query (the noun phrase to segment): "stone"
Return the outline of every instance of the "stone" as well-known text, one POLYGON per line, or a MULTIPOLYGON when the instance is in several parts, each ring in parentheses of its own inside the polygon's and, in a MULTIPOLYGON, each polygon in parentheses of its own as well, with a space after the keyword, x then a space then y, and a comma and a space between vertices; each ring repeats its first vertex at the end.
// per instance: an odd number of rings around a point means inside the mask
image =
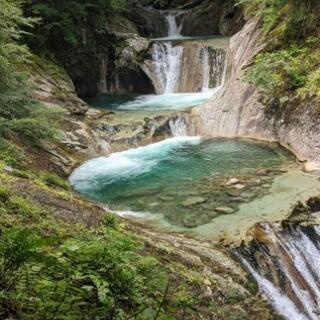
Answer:
POLYGON ((240 182, 240 180, 236 178, 233 178, 229 179, 225 185, 228 186, 234 185, 240 182))
POLYGON ((222 214, 230 214, 234 213, 235 210, 233 208, 229 207, 218 207, 214 209, 216 210, 215 211, 222 214))
POLYGON ((10 166, 5 166, 3 169, 4 172, 11 173, 13 172, 13 168, 10 166))
POLYGON ((184 207, 188 207, 199 204, 203 203, 207 201, 207 199, 202 197, 189 197, 180 204, 184 207))

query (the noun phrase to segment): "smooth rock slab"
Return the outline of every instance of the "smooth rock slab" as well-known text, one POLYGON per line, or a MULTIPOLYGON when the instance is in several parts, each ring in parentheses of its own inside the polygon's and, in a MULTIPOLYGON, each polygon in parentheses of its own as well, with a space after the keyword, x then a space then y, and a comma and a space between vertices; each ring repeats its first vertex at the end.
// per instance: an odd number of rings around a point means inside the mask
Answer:
POLYGON ((202 197, 190 197, 188 198, 180 204, 184 207, 188 207, 199 204, 203 203, 207 201, 207 199, 202 197))

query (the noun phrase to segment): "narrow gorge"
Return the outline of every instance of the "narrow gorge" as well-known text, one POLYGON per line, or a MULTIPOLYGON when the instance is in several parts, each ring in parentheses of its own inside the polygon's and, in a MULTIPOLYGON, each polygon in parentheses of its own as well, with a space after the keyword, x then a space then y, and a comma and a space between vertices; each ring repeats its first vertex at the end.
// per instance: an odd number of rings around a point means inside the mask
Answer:
POLYGON ((133 113, 139 110, 185 110, 177 119, 169 121, 171 132, 174 137, 154 144, 113 154, 109 157, 90 160, 72 173, 71 182, 75 189, 91 198, 107 204, 122 217, 129 217, 164 232, 189 233, 196 238, 238 243, 245 238, 247 231, 257 222, 257 230, 253 235, 255 240, 249 249, 240 248, 236 256, 257 282, 262 292, 278 312, 288 319, 319 319, 318 278, 316 262, 310 262, 320 255, 317 229, 310 228, 310 240, 307 229, 297 227, 296 231, 280 231, 276 225, 258 225, 262 222, 274 223, 287 217, 297 201, 304 202, 320 193, 319 175, 303 172, 302 166, 295 161, 293 156, 273 143, 279 142, 293 151, 296 155, 312 162, 317 160, 318 153, 311 144, 312 153, 299 144, 299 132, 292 133, 297 140, 288 144, 291 133, 287 132, 288 128, 280 125, 286 121, 278 115, 274 118, 265 114, 264 107, 255 100, 257 95, 248 84, 239 80, 243 72, 243 66, 249 63, 257 49, 257 39, 261 36, 255 20, 248 21, 240 32, 230 38, 219 35, 196 36, 182 33, 187 11, 158 11, 148 8, 152 13, 159 16, 167 30, 163 38, 158 34, 152 34, 147 55, 140 66, 152 83, 155 95, 138 96, 128 102, 121 101, 114 109, 133 113), (271 282, 266 277, 264 268, 256 270, 268 258, 272 261, 267 274, 281 272, 290 284, 284 291, 280 280, 271 282), (239 140, 234 138, 252 138, 270 142, 264 143, 251 140, 239 140), (260 228, 265 230, 265 235, 260 235, 260 228), (307 287, 311 290, 308 294, 303 291, 307 287), (280 243, 272 244, 279 239, 280 243))
POLYGON ((7 51, 0 51, 5 77, 0 82, 0 185, 0 303, 0 319, 123 319, 288 320, 320 320, 320 166, 319 127, 320 6, 316 0, 293 1, 173 0, 150 1, 121 0, 112 2, 68 1, 61 3, 46 3, 41 0, 16 4, 3 0, 3 37, 0 29, 0 42, 7 51))

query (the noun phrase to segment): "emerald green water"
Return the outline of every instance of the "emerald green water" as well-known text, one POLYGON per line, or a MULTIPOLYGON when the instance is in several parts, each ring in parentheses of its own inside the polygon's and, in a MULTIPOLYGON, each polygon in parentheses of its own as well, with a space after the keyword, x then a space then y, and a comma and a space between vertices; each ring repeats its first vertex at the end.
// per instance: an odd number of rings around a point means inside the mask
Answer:
MULTIPOLYGON (((229 140, 225 139, 203 140, 198 137, 177 137, 143 147, 113 154, 109 156, 90 160, 74 171, 70 179, 75 189, 90 198, 106 203, 113 209, 164 215, 166 220, 173 225, 192 227, 207 223, 218 215, 214 208, 228 206, 236 211, 238 204, 230 200, 230 190, 220 186, 231 176, 240 176, 247 182, 243 192, 248 199, 255 196, 255 192, 251 190, 248 182, 256 180, 257 171, 263 168, 278 169, 281 165, 295 162, 287 152, 275 145, 257 143, 245 140, 229 140)), ((266 182, 271 182, 272 177, 267 177, 266 182)), ((237 199, 237 194, 231 196, 237 199)))
POLYGON ((107 94, 87 99, 88 104, 94 107, 111 110, 124 111, 134 111, 138 110, 153 111, 164 111, 184 109, 204 103, 210 99, 214 93, 210 91, 209 92, 191 93, 172 93, 157 95, 109 95, 107 94))

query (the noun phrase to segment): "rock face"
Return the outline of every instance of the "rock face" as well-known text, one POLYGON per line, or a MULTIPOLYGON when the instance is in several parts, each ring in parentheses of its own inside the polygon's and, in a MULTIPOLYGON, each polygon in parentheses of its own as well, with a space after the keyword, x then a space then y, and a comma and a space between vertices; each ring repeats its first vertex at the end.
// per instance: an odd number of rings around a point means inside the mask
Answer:
POLYGON ((71 80, 62 68, 49 61, 34 56, 32 62, 29 66, 30 81, 34 89, 32 96, 48 108, 53 108, 60 107, 65 113, 63 117, 62 129, 60 133, 58 143, 43 146, 48 157, 47 161, 50 165, 50 170, 54 170, 64 174, 69 175, 77 164, 91 158, 134 147, 162 139, 171 135, 170 120, 177 116, 170 113, 154 113, 149 116, 147 114, 133 115, 94 109, 90 109, 88 105, 76 95, 75 89, 71 80))
MULTIPOLYGON (((155 90, 152 82, 140 67, 140 62, 142 61, 145 54, 148 50, 150 45, 150 41, 135 34, 117 34, 118 37, 123 39, 123 45, 117 54, 113 64, 112 72, 109 73, 105 72, 100 80, 100 83, 105 83, 105 89, 99 93, 114 93, 118 94, 139 93, 143 94, 154 93, 155 90)), ((101 70, 108 68, 102 62, 101 66, 101 70)))
POLYGON ((165 18, 165 14, 166 10, 180 11, 182 15, 178 17, 179 21, 183 23, 182 34, 188 36, 203 36, 220 35, 229 36, 240 30, 244 22, 242 12, 239 7, 235 7, 235 1, 231 0, 196 0, 194 1, 160 1, 156 2, 152 1, 137 1, 132 5, 137 7, 127 14, 129 19, 135 23, 138 27, 140 34, 147 37, 162 37, 166 36, 166 32, 167 24, 165 18))
MULTIPOLYGON (((240 30, 244 22, 242 12, 239 7, 235 7, 235 1, 227 1, 219 0, 215 1, 209 0, 205 0, 196 6, 189 9, 184 16, 182 33, 186 35, 195 36, 202 36, 219 35, 230 36, 240 30)), ((190 3, 189 6, 193 6, 190 3)))
POLYGON ((318 163, 320 159, 320 147, 318 143, 318 139, 320 132, 320 103, 311 97, 290 99, 277 111, 269 111, 261 102, 261 97, 257 89, 245 81, 245 68, 250 62, 254 55, 263 48, 263 44, 259 41, 262 37, 259 21, 249 20, 242 30, 231 38, 228 57, 229 65, 228 79, 224 87, 211 101, 200 107, 193 109, 192 116, 195 133, 210 136, 237 137, 248 137, 271 141, 277 141, 293 151, 300 159, 318 163))

